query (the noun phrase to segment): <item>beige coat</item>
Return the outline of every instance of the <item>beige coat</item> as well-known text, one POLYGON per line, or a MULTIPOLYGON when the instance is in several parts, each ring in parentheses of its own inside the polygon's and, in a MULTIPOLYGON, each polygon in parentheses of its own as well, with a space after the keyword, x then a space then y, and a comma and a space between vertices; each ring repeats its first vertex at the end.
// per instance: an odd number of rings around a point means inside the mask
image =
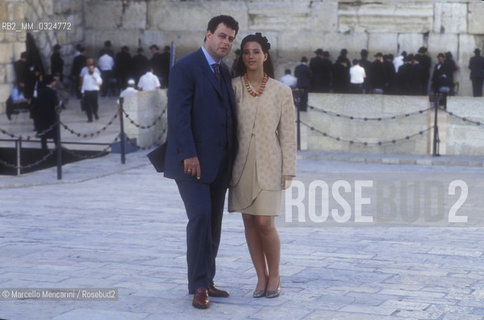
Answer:
POLYGON ((256 167, 259 186, 264 190, 281 190, 282 175, 295 176, 296 172, 296 133, 295 110, 291 89, 277 80, 269 78, 264 91, 262 95, 255 97, 251 96, 245 87, 243 77, 233 78, 232 85, 235 93, 236 101, 237 137, 239 145, 238 153, 234 164, 231 185, 236 185, 240 178, 246 162, 251 137, 254 133, 256 153, 256 167))

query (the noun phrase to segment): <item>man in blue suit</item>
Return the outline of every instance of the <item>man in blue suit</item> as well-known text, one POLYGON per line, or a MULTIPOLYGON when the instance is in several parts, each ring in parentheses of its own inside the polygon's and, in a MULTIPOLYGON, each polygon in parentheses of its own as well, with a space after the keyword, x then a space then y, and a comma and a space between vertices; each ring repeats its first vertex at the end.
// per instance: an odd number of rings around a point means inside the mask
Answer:
POLYGON ((204 309, 209 307, 209 297, 229 297, 229 292, 214 287, 215 262, 220 240, 222 218, 225 196, 231 174, 232 162, 235 155, 235 120, 233 119, 234 95, 231 84, 231 79, 227 66, 222 63, 222 58, 229 54, 238 29, 238 22, 229 16, 222 15, 213 18, 209 21, 203 46, 198 50, 178 61, 170 71, 168 97, 168 126, 167 147, 165 159, 165 177, 175 179, 188 216, 187 239, 188 289, 194 295, 192 305, 197 308, 204 309))

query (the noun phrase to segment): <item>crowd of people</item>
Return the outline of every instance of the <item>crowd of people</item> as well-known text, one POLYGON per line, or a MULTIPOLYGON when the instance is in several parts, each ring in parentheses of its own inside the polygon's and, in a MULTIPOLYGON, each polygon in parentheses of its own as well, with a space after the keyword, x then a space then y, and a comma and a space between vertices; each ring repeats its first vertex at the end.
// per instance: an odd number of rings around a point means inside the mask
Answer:
MULTIPOLYGON (((292 88, 297 88, 302 92, 301 101, 303 109, 307 102, 307 92, 330 93, 359 93, 413 95, 426 95, 430 92, 439 92, 454 95, 458 86, 454 79, 454 75, 458 68, 451 52, 439 53, 435 64, 432 69, 432 60, 425 47, 421 47, 415 54, 404 51, 399 55, 376 53, 373 60, 369 60, 369 52, 365 49, 361 50, 359 59, 349 60, 347 49, 342 49, 334 62, 330 59, 330 53, 320 48, 314 51, 315 55, 309 61, 307 57, 302 57, 295 69, 292 77, 290 68, 286 70, 284 75, 280 80, 292 88)), ((477 97, 482 96, 482 82, 484 78, 484 59, 480 54, 480 50, 476 48, 474 57, 470 59, 469 66, 473 88, 473 96, 477 97)))
POLYGON ((69 80, 64 79, 64 60, 62 56, 62 47, 58 44, 53 47, 53 52, 50 59, 52 71, 48 74, 44 74, 42 65, 35 64, 27 52, 22 52, 19 60, 14 63, 14 69, 16 78, 15 84, 7 101, 6 115, 10 121, 13 114, 23 111, 29 112, 38 135, 42 140, 42 148, 47 149, 46 137, 54 138, 56 118, 52 115, 67 107, 72 93, 80 99, 82 110, 86 113, 88 122, 99 119, 98 112, 98 95, 105 96, 114 96, 126 89, 149 91, 159 88, 167 87, 170 67, 170 47, 166 45, 162 53, 157 45, 151 45, 151 58, 145 57, 143 48, 138 48, 136 55, 130 56, 129 47, 123 46, 120 52, 115 55, 110 41, 108 39, 98 54, 96 63, 93 57, 88 57, 86 48, 81 45, 76 46, 76 52, 72 61, 69 80), (50 87, 51 91, 45 90, 50 87), (56 93, 54 98, 52 92, 56 93))

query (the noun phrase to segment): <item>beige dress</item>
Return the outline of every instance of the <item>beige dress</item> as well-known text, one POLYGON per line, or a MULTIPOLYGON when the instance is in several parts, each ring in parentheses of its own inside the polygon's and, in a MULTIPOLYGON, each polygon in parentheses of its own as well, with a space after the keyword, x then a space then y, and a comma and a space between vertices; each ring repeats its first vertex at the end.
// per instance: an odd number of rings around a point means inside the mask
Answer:
POLYGON ((229 211, 231 212, 235 211, 255 215, 276 216, 280 215, 282 196, 282 191, 262 190, 259 185, 257 178, 257 174, 255 148, 255 139, 251 139, 247 159, 241 176, 237 184, 229 189, 229 211))
POLYGON ((280 215, 282 196, 281 178, 282 174, 295 175, 295 149, 293 145, 292 128, 282 130, 280 124, 283 118, 288 118, 283 121, 293 124, 295 134, 294 111, 290 89, 270 78, 262 95, 255 97, 251 96, 246 89, 241 78, 233 79, 233 85, 236 96, 236 109, 238 124, 239 153, 237 154, 236 163, 240 170, 235 169, 229 191, 228 207, 230 212, 240 212, 253 215, 276 216, 280 215), (277 157, 278 161, 271 160, 264 156, 268 151, 270 143, 265 142, 274 140, 276 153, 269 152, 273 156, 277 157), (264 173, 259 170, 266 167, 279 168, 277 174, 272 174, 267 177, 267 169, 264 173), (293 153, 286 162, 285 173, 282 165, 284 151, 289 154, 293 153), (280 141, 279 135, 283 131, 291 134, 283 134, 286 140, 280 141), (267 184, 267 178, 272 182, 267 184), (280 99, 281 95, 287 99, 280 99))

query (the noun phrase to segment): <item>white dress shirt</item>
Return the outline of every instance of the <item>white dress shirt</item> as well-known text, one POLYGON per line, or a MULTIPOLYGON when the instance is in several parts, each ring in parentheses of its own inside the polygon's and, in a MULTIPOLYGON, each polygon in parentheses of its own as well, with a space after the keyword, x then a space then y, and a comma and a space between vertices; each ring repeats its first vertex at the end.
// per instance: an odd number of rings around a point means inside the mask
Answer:
POLYGON ((103 71, 110 71, 113 69, 114 65, 114 60, 111 56, 106 53, 100 57, 98 61, 98 64, 99 68, 103 71))
POLYGON ((138 84, 138 88, 143 91, 147 91, 154 90, 160 87, 161 86, 159 80, 152 72, 148 71, 140 78, 138 84))
POLYGON ((395 57, 393 61, 394 66, 395 70, 395 72, 398 72, 399 68, 404 64, 404 57, 400 55, 400 56, 395 57))
POLYGON ((355 84, 360 84, 364 83, 364 80, 366 76, 365 69, 362 67, 358 65, 355 65, 350 68, 350 83, 355 84))
POLYGON ((291 75, 291 74, 287 74, 280 78, 280 81, 286 85, 291 88, 295 88, 297 84, 297 78, 291 75))
MULTIPOLYGON (((128 87, 120 93, 120 98, 123 98, 125 102, 129 97, 136 95, 139 91, 132 87, 128 87)), ((118 104, 119 104, 119 99, 117 100, 118 104)))
POLYGON ((84 93, 86 91, 99 91, 102 84, 102 79, 99 74, 99 73, 94 72, 91 76, 88 72, 83 78, 81 90, 81 93, 84 93))
MULTIPOLYGON (((88 73, 88 67, 86 66, 81 69, 80 76, 81 78, 88 73)), ((94 69, 94 73, 98 73, 99 75, 101 74, 100 70, 96 67, 94 69)))

